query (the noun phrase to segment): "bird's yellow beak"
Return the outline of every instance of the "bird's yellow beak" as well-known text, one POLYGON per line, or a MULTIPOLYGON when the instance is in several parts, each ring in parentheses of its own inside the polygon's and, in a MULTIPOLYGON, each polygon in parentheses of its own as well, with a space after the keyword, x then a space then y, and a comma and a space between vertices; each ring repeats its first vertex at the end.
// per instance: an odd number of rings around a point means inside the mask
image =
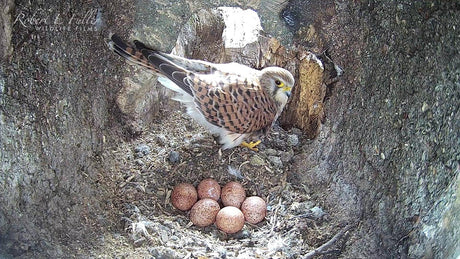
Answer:
POLYGON ((282 89, 289 98, 291 95, 291 93, 292 87, 291 87, 286 86, 282 87, 282 89))

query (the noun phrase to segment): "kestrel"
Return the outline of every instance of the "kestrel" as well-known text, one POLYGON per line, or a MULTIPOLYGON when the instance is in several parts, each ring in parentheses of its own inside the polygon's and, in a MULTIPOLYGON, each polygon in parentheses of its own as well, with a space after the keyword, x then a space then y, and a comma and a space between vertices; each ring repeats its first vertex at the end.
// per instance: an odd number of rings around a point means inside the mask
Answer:
POLYGON ((204 61, 188 59, 154 50, 147 47, 139 41, 134 41, 134 46, 127 44, 117 35, 113 34, 108 44, 113 51, 132 62, 147 68, 159 76, 158 80, 161 84, 177 93, 174 99, 183 103, 187 107, 187 112, 191 117, 210 131, 213 135, 217 135, 219 143, 222 144, 222 149, 227 149, 242 145, 254 150, 261 141, 251 142, 269 131, 285 106, 295 81, 291 73, 285 69, 278 67, 268 67, 258 70, 236 63, 216 64, 204 61), (244 142, 251 139, 250 143, 244 142))

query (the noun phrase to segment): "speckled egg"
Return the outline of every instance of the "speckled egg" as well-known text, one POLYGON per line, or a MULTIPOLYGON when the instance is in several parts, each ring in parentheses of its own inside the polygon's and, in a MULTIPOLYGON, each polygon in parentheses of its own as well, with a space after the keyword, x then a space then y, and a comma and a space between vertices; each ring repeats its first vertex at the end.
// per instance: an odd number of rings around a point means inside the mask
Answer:
POLYGON ((245 191, 243 187, 240 183, 236 182, 229 182, 222 188, 221 197, 222 203, 226 206, 233 206, 239 208, 245 199, 246 197, 245 191))
POLYGON ((244 224, 245 221, 244 216, 240 209, 237 208, 232 206, 228 206, 223 208, 217 213, 216 220, 216 226, 221 230, 225 232, 230 234, 235 233, 239 231, 243 228, 244 224))
POLYGON ((199 184, 197 188, 198 192, 198 197, 201 199, 205 198, 209 198, 215 200, 215 201, 219 200, 221 193, 221 188, 217 181, 211 178, 207 178, 207 179, 202 180, 199 184))
POLYGON ((195 203, 191 209, 190 214, 190 219, 194 225, 201 227, 209 226, 215 222, 216 216, 220 209, 220 208, 219 204, 215 200, 208 198, 204 198, 195 203))
POLYGON ((261 198, 257 196, 253 196, 246 198, 242 204, 241 209, 241 210, 244 215, 246 221, 252 224, 256 224, 260 222, 265 218, 267 209, 266 204, 266 202, 261 198))
POLYGON ((174 187, 174 188, 171 195, 171 201, 173 205, 173 206, 180 210, 185 211, 190 209, 196 202, 198 198, 197 192, 195 188, 192 184, 186 183, 181 183, 174 187))

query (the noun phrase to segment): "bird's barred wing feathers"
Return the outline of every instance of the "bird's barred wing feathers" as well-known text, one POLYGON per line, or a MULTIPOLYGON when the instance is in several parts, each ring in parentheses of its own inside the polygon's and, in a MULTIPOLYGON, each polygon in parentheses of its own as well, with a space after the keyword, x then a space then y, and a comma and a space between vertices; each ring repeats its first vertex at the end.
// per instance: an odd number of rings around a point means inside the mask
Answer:
POLYGON ((109 43, 110 48, 115 52, 133 63, 138 64, 165 76, 186 93, 193 96, 198 109, 209 123, 236 133, 243 134, 260 130, 270 126, 276 115, 276 108, 269 96, 262 88, 256 76, 249 72, 250 68, 236 63, 222 64, 214 64, 203 61, 187 59, 157 51, 147 47, 139 41, 134 41, 135 47, 128 45, 117 35, 113 34, 109 43))
POLYGON ((114 34, 110 37, 111 41, 108 42, 108 44, 110 49, 119 55, 123 57, 132 63, 140 65, 157 72, 156 68, 151 65, 141 51, 125 43, 120 37, 115 34, 114 34))
POLYGON ((260 86, 257 81, 250 82, 246 79, 236 76, 228 76, 225 78, 209 75, 191 74, 190 79, 192 83, 192 88, 194 92, 195 102, 201 112, 207 120, 209 122, 217 126, 225 128, 232 132, 243 134, 260 130, 270 126, 276 115, 276 108, 268 95, 260 86))
POLYGON ((109 47, 115 52, 126 59, 131 62, 145 67, 153 71, 166 77, 188 94, 193 95, 190 84, 187 78, 188 71, 163 56, 161 52, 152 49, 147 47, 142 43, 138 41, 134 41, 135 46, 134 47, 127 44, 117 35, 113 34, 109 43, 109 47))

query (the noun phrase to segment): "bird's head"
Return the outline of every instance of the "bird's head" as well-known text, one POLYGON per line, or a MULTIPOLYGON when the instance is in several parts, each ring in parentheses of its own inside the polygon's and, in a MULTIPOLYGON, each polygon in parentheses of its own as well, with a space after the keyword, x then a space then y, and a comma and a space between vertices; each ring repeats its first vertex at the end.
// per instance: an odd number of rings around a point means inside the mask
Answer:
POLYGON ((277 103, 282 109, 287 102, 291 94, 291 91, 294 85, 295 81, 293 76, 288 70, 278 67, 268 67, 261 70, 262 74, 261 80, 261 84, 277 103))

